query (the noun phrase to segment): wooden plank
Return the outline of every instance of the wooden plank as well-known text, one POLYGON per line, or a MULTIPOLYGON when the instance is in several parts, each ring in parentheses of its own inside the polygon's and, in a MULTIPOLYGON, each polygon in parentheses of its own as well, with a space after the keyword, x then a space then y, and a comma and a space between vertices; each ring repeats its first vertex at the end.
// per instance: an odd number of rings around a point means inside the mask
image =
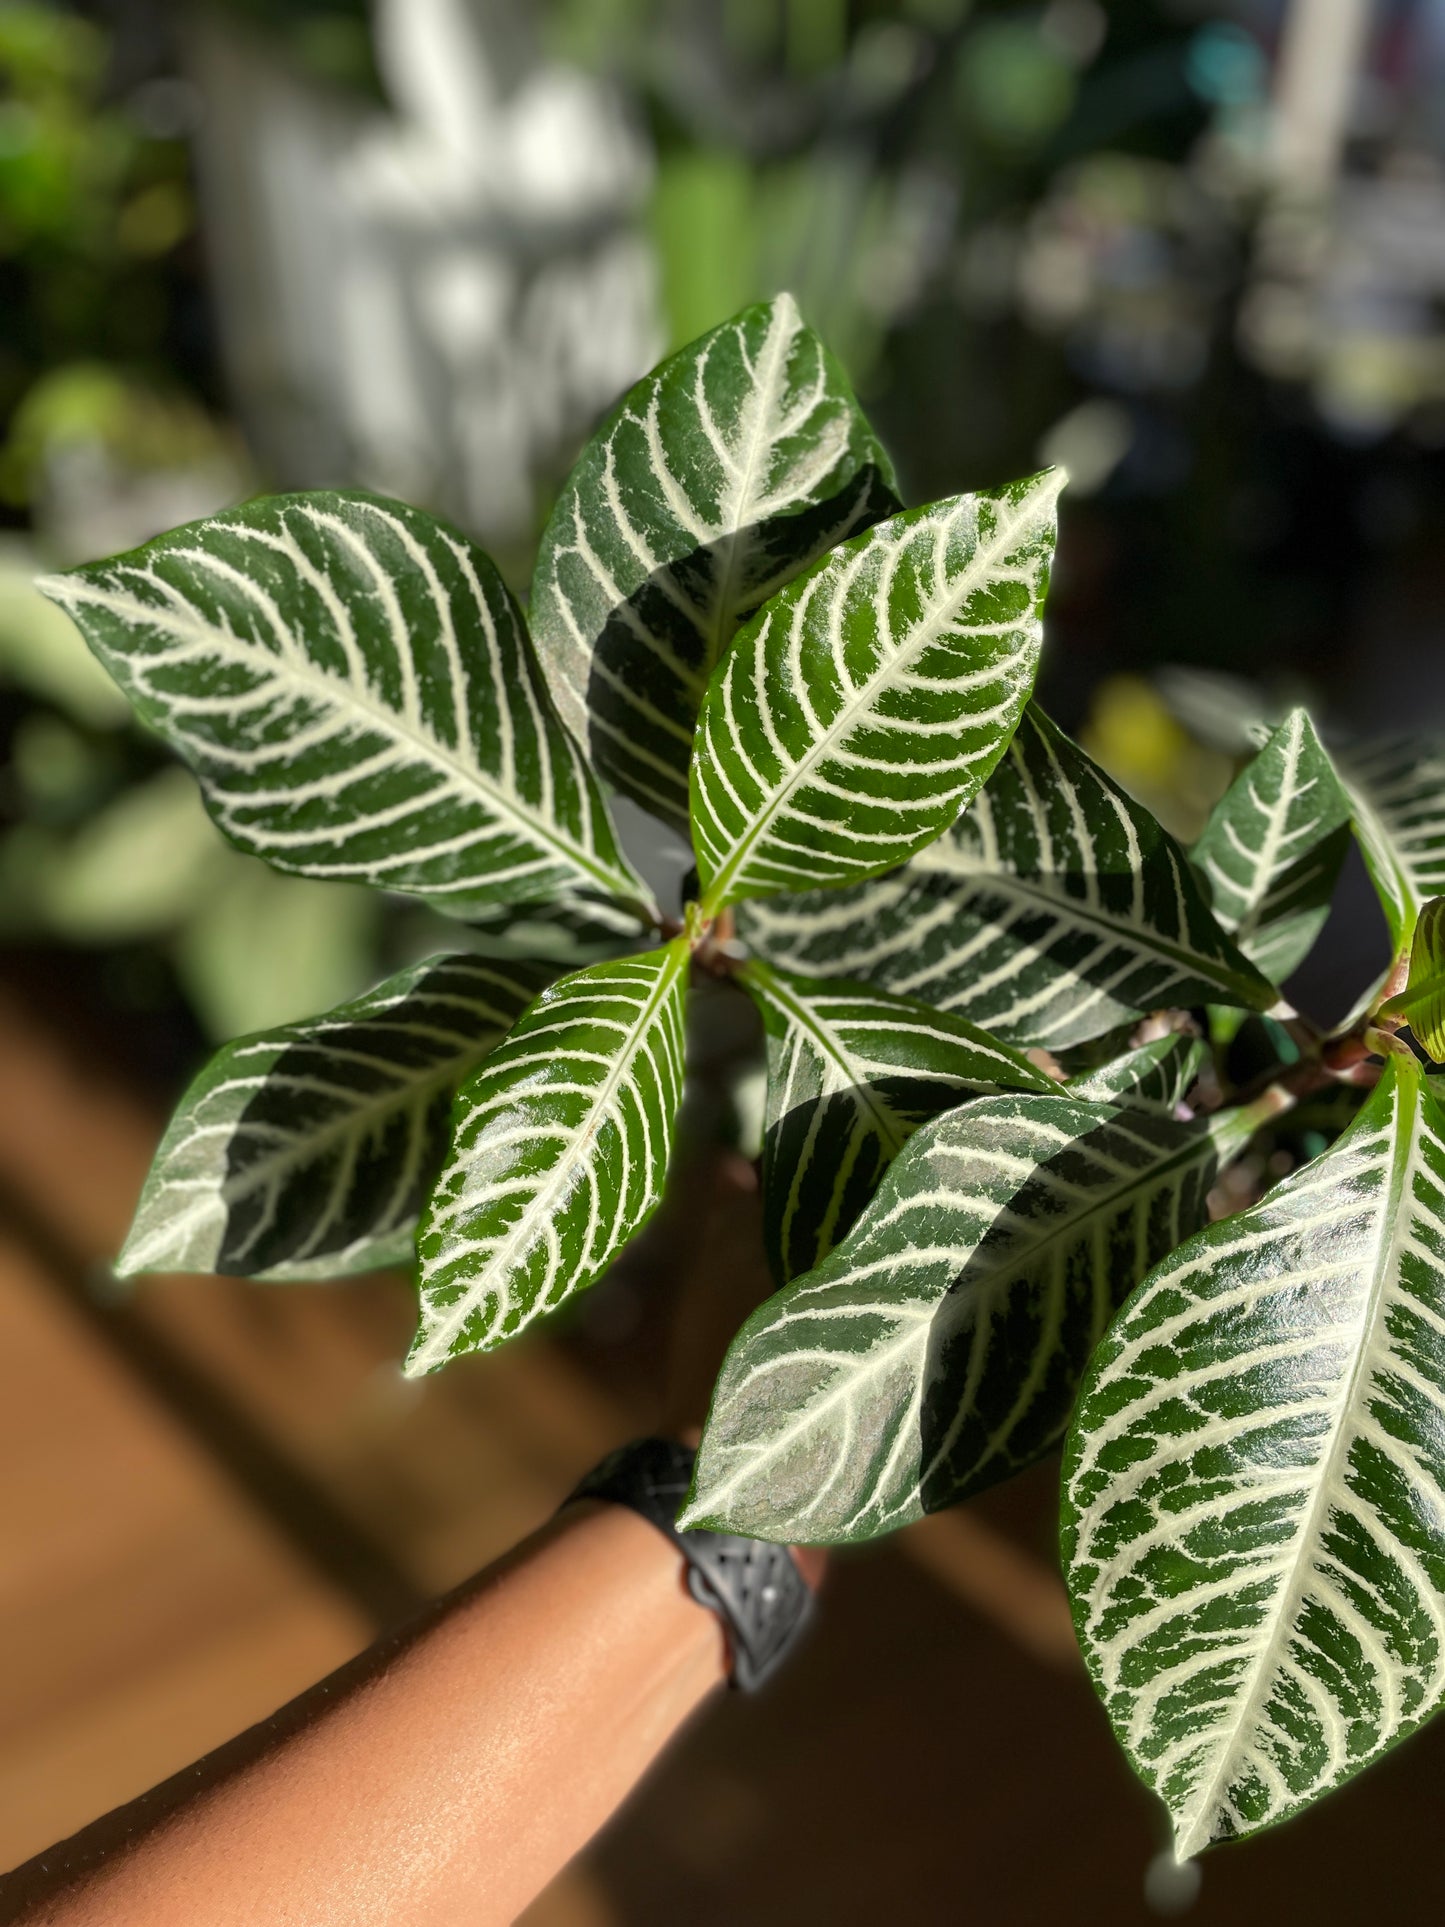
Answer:
POLYGON ((0 1652, 0 1867, 13 1864, 149 1785, 261 1716, 366 1643, 370 1628, 283 1549, 179 1428, 148 1401, 22 1253, 0 1240, 0 1356, 5 1364, 0 1404, 0 1652))
POLYGON ((445 1590, 544 1521, 582 1469, 637 1428, 639 1416, 603 1393, 543 1335, 490 1357, 465 1360, 422 1382, 404 1380, 399 1367, 415 1320, 410 1288, 398 1280, 347 1281, 335 1285, 270 1288, 227 1279, 147 1280, 138 1301, 153 1326, 239 1398, 261 1426, 317 1478, 346 1510, 390 1550, 423 1591, 445 1590))

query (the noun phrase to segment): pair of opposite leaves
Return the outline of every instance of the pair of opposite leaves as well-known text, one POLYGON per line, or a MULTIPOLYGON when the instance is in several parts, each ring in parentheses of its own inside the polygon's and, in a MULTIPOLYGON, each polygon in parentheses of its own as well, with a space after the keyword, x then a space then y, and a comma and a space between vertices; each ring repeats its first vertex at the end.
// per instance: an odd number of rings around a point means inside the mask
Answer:
MULTIPOLYGON (((686 759, 698 689, 708 689, 692 759, 695 840, 709 909, 744 895, 854 879, 895 864, 946 826, 1000 756, 1034 681, 1058 479, 1046 477, 904 515, 816 560, 838 538, 894 507, 885 459, 839 374, 786 299, 748 312, 641 383, 591 445, 553 516, 533 602, 562 706, 575 690, 564 643, 585 633, 589 748, 625 788, 630 777, 610 760, 606 691, 626 693, 633 751, 672 714, 635 795, 677 820, 656 778, 686 759), (749 625, 718 662, 745 613, 794 577, 749 625), (621 679, 614 672, 618 635, 632 648, 621 679)), ((548 894, 600 895, 649 912, 645 891, 619 851, 594 777, 546 699, 520 611, 482 555, 432 518, 360 495, 265 501, 50 583, 145 718, 165 732, 199 774, 209 807, 231 839, 287 869, 415 891, 463 915, 548 894)), ((682 950, 677 945, 550 991, 468 1083, 453 1138, 470 1162, 452 1161, 433 1202, 437 1235, 423 1250, 429 1331, 414 1364, 496 1340, 595 1275, 656 1201, 668 1146, 681 1045, 682 950), (554 1223, 571 1193, 563 1166, 582 1119, 606 1115, 608 1156, 588 1166, 588 1209, 554 1223), (530 1113, 506 1138, 499 1128, 520 1077, 530 1113), (534 1183, 551 1146, 555 1171, 534 1183)), ((347 1218, 359 1171, 339 1156, 310 1201, 322 1234, 269 1264, 275 1193, 253 1181, 278 1159, 279 1110, 343 1098, 348 1080, 386 1081, 376 1060, 338 1073, 336 1027, 322 1024, 304 1068, 268 1039, 248 1043, 249 1065, 211 1077, 204 1119, 179 1122, 168 1151, 172 1193, 143 1215, 125 1257, 130 1268, 187 1255, 298 1276, 347 1218), (239 1097, 254 1104, 228 1139, 214 1109, 239 1097), (255 1210, 238 1226, 224 1196, 250 1184, 255 1210)), ((416 1179, 415 1130, 392 1138, 402 1157, 372 1259, 383 1258, 416 1179)), ((459 1057, 456 1025, 435 1040, 413 1109, 425 1114, 459 1057)), ((485 986, 482 1036, 494 1042, 514 995, 494 980, 485 986)), ((381 1140, 368 1147, 368 1171, 385 1162, 381 1140)))
POLYGON ((1057 476, 892 517, 874 537, 836 551, 836 543, 895 507, 887 463, 837 369, 786 298, 750 311, 677 356, 630 394, 585 453, 548 526, 534 589, 535 654, 520 610, 485 556, 430 516, 355 494, 276 498, 163 537, 132 554, 49 581, 143 718, 163 731, 198 773, 211 811, 234 842, 286 869, 409 890, 460 914, 582 891, 656 911, 619 847, 580 741, 602 773, 668 821, 686 826, 689 774, 697 796, 694 836, 709 907, 744 896, 855 879, 900 861, 943 828, 997 759, 1034 680, 1057 476), (780 588, 788 600, 752 620, 735 646, 738 625, 780 588), (544 691, 539 659, 567 723, 563 729, 544 691))

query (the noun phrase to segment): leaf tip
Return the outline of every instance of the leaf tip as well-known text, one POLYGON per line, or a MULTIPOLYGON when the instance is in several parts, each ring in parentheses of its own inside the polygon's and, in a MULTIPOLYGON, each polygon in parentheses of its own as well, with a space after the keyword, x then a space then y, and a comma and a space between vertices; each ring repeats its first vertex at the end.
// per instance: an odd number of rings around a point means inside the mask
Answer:
POLYGON ((402 1375, 406 1380, 413 1381, 426 1377, 436 1370, 444 1360, 437 1361, 428 1358, 428 1342, 424 1333, 419 1333, 414 1341, 401 1366, 402 1375))
POLYGON ((67 610, 78 597, 72 574, 67 572, 52 572, 37 575, 31 579, 33 588, 48 600, 67 610))
POLYGON ((770 305, 778 319, 793 330, 800 329, 804 324, 796 298, 790 291, 785 289, 777 292, 772 298, 770 305))
POLYGON ((1008 500, 1015 508, 1025 508, 1032 524, 1036 525, 1052 517, 1056 527, 1058 498, 1070 481, 1069 471, 1061 464, 1053 464, 1029 474, 1024 475, 990 493, 1008 500))
POLYGON ((1054 505, 1058 497, 1071 481, 1069 470, 1063 463, 1054 463, 1021 478, 1008 486, 1010 490, 1016 491, 1015 499, 1029 499, 1044 508, 1054 505))
POLYGON ((674 1519, 675 1529, 682 1532, 695 1531, 706 1531, 755 1537, 759 1536, 752 1528, 735 1523, 724 1510, 716 1510, 705 1496, 694 1497, 690 1494, 674 1519))
POLYGON ((702 1456, 706 1443, 706 1432, 700 1444, 688 1490, 674 1520, 675 1529, 680 1531, 703 1530, 731 1531, 731 1527, 711 1510, 708 1499, 699 1486, 703 1470, 702 1456))
POLYGON ((1217 1839, 1213 1824, 1214 1815, 1212 1811, 1201 1811, 1188 1818, 1175 1818, 1173 1826, 1173 1860, 1175 1868, 1184 1868, 1217 1839))
POLYGON ((148 1227, 139 1220, 131 1226, 118 1254, 109 1267, 111 1275, 116 1281, 127 1282, 143 1276, 167 1273, 204 1272, 210 1268, 188 1260, 187 1248, 182 1244, 168 1244, 164 1234, 158 1239, 154 1224, 148 1227))

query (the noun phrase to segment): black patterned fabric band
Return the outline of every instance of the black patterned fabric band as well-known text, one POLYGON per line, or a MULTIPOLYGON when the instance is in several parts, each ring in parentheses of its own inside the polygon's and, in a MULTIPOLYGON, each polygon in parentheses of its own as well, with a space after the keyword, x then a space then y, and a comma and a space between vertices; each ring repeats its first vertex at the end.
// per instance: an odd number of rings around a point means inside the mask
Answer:
POLYGON ((704 1529, 679 1532, 674 1523, 691 1481, 695 1452, 674 1440, 646 1437, 616 1449, 580 1482, 567 1501, 595 1498, 621 1504, 639 1513, 674 1542, 687 1561, 689 1589, 694 1599, 716 1613, 729 1631, 732 1687, 750 1692, 762 1684, 791 1648, 811 1612, 812 1593, 786 1546, 704 1529))

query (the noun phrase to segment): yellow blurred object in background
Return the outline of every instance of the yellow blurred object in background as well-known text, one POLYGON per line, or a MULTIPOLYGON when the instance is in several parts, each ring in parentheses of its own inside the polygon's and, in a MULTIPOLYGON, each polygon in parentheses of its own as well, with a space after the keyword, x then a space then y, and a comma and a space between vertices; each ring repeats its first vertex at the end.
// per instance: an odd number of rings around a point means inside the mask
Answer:
POLYGON ((1103 680, 1098 686, 1079 736, 1080 744, 1132 795, 1147 806, 1173 835, 1189 843, 1201 832, 1211 807, 1224 793, 1235 771, 1230 758, 1193 740, 1147 681, 1124 673, 1103 680))

